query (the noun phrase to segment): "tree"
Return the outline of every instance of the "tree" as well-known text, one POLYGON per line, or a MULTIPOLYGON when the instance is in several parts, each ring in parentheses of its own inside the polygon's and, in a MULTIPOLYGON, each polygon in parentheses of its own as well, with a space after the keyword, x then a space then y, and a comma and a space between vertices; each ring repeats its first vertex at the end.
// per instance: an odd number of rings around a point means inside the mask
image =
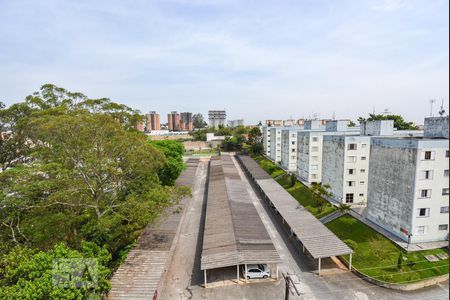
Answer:
POLYGON ((378 114, 369 114, 369 116, 367 119, 363 117, 359 117, 358 120, 360 123, 364 123, 366 121, 387 120, 393 120, 394 122, 394 127, 398 130, 414 130, 418 129, 417 124, 416 126, 413 122, 409 122, 405 121, 403 117, 399 115, 392 114, 388 115, 378 114))
POLYGON ((317 183, 312 185, 310 189, 312 193, 312 198, 315 204, 318 208, 319 212, 322 212, 325 208, 328 203, 328 202, 324 197, 330 198, 333 194, 329 191, 330 187, 327 183, 323 185, 319 183, 317 183))
POLYGON ((197 113, 192 116, 193 122, 194 129, 195 128, 204 128, 206 123, 205 123, 203 115, 201 113, 197 113))
POLYGON ((345 214, 349 212, 351 208, 352 207, 348 204, 342 203, 338 206, 338 211, 342 213, 343 214, 345 214))
POLYGON ((165 163, 160 169, 158 173, 161 180, 163 184, 168 185, 173 185, 185 167, 183 160, 184 151, 184 147, 182 143, 178 141, 170 140, 163 140, 159 141, 150 141, 150 144, 154 146, 163 153, 166 159, 165 163))
POLYGON ((399 272, 402 268, 403 260, 403 254, 404 253, 400 252, 399 255, 397 262, 397 269, 399 272))
POLYGON ((110 288, 108 278, 110 271, 107 266, 112 257, 105 247, 100 247, 92 243, 82 241, 80 251, 74 250, 61 243, 46 251, 38 251, 29 247, 17 246, 10 252, 0 258, 0 299, 102 299, 110 288), (59 278, 68 280, 62 282, 60 287, 54 281, 59 278), (75 285, 80 282, 84 285, 75 285))
POLYGON ((350 120, 348 126, 349 127, 355 127, 356 125, 354 122, 350 120))
POLYGON ((295 174, 296 173, 292 173, 290 176, 290 187, 296 186, 295 185, 297 181, 297 178, 295 174))

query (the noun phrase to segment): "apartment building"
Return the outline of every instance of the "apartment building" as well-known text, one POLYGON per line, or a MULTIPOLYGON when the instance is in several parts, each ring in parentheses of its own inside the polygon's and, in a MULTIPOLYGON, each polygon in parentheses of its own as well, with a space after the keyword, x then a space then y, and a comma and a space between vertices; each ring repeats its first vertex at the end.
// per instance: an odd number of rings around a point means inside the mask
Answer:
POLYGON ((180 115, 180 130, 183 131, 192 131, 193 129, 193 122, 192 113, 190 112, 182 112, 180 115))
POLYGON ((367 218, 404 240, 414 243, 433 241, 440 241, 448 239, 449 213, 449 160, 448 117, 425 118, 424 137, 372 137, 371 156, 369 167, 369 177, 367 218))
POLYGON ((263 148, 265 150, 263 150, 265 155, 270 157, 270 148, 271 140, 270 131, 271 127, 265 126, 263 126, 262 129, 263 148))
POLYGON ((234 128, 240 126, 244 126, 244 119, 239 119, 235 120, 229 120, 227 123, 229 127, 234 128))
POLYGON ((180 129, 180 115, 177 111, 173 111, 168 114, 168 127, 169 131, 179 131, 180 129))
POLYGON ((271 160, 276 161, 274 162, 280 163, 281 161, 281 135, 282 127, 270 127, 270 156, 271 160))
POLYGON ((369 166, 370 144, 371 136, 341 135, 325 135, 323 138, 322 177, 322 183, 330 185, 330 190, 333 195, 333 199, 343 203, 351 204, 363 204, 367 202, 367 194, 369 166))
POLYGON ((226 124, 226 111, 224 110, 209 110, 208 115, 208 123, 209 127, 214 127, 225 126, 226 124))
POLYGON ((271 126, 278 127, 283 126, 283 120, 266 120, 266 125, 270 127, 271 126))
POLYGON ((315 127, 320 129, 316 129, 299 131, 297 134, 297 176, 303 181, 309 184, 322 182, 322 167, 323 145, 323 137, 327 135, 359 135, 360 131, 359 127, 348 127, 349 121, 347 120, 334 120, 327 123, 324 132, 321 126, 315 127))
POLYGON ((157 111, 151 111, 147 114, 146 115, 146 131, 149 132, 157 130, 161 130, 160 121, 160 117, 158 113, 155 112, 157 111))
POLYGON ((290 172, 297 172, 297 134, 302 129, 296 128, 287 128, 281 130, 281 167, 290 172))

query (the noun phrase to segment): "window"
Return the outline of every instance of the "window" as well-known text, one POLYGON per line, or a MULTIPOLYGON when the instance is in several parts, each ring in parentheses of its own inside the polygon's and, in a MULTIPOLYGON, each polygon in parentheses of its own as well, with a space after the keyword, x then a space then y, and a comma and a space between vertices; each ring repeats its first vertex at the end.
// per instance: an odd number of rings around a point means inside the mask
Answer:
POLYGON ((448 224, 443 224, 438 226, 438 230, 448 230, 448 224))
POLYGON ((443 188, 442 191, 442 195, 449 195, 449 188, 443 188))
POLYGON ((311 174, 311 178, 313 179, 317 179, 317 174, 311 174))
POLYGON ((291 156, 291 159, 295 159, 296 157, 295 156, 291 156))
POLYGON ((296 149, 291 149, 291 152, 296 152, 296 149))
POLYGON ((360 197, 364 197, 364 193, 360 193, 359 195, 360 197))
POLYGON ((347 159, 348 162, 355 163, 356 161, 356 156, 348 156, 347 159))
POLYGON ((347 185, 350 187, 355 186, 355 181, 347 181, 347 185))
POLYGON ((357 144, 353 143, 349 144, 348 143, 348 148, 346 149, 351 150, 357 150, 357 144))
POLYGON ((449 156, 449 150, 446 150, 446 152, 445 157, 448 158, 449 156))
POLYGON ((362 173, 365 173, 366 170, 364 169, 360 169, 361 174, 362 173))
POLYGON ((352 193, 347 193, 346 196, 346 203, 353 203, 354 198, 354 194, 352 193))
POLYGON ((296 137, 296 135, 295 134, 291 134, 291 137, 296 137))
POLYGON ((416 234, 419 235, 425 235, 427 232, 428 226, 417 226, 416 229, 416 234))
POLYGON ((294 145, 295 145, 295 141, 291 141, 291 144, 294 145))
POLYGON ((313 161, 318 161, 318 156, 312 156, 311 159, 313 161))
POLYGON ((311 170, 318 170, 318 165, 311 165, 311 170))
POLYGON ((423 153, 422 160, 434 160, 434 152, 432 151, 424 151, 423 153))
POLYGON ((316 152, 318 151, 318 147, 317 146, 313 146, 311 149, 311 151, 316 152))
POLYGON ((362 155, 361 160, 366 160, 366 158, 367 157, 363 156, 362 155))
POLYGON ((348 174, 350 175, 354 175, 355 173, 355 169, 348 169, 348 174))
POLYGON ((420 198, 430 198, 431 196, 431 191, 430 189, 426 189, 424 190, 420 190, 420 198))
POLYGON ((444 171, 444 177, 449 177, 449 170, 447 169, 445 170, 444 171))
POLYGON ((442 206, 444 207, 440 207, 440 213, 449 213, 449 206, 442 206))
POLYGON ((421 174, 420 178, 423 180, 428 179, 433 179, 433 171, 431 170, 424 170, 426 171, 422 171, 421 174))
POLYGON ((364 185, 366 183, 364 181, 360 181, 360 185, 364 185))
POLYGON ((366 148, 367 146, 367 144, 361 144, 361 148, 366 148))
POLYGON ((313 142, 317 142, 318 141, 318 137, 313 137, 312 140, 313 142))
POLYGON ((419 208, 418 211, 418 217, 429 217, 429 213, 430 209, 428 208, 419 208))

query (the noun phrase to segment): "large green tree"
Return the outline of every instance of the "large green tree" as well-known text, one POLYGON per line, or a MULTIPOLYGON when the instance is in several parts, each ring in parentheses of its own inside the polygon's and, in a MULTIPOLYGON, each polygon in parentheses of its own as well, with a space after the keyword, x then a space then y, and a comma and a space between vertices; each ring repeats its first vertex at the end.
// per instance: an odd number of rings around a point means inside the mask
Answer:
POLYGON ((163 184, 168 185, 173 185, 175 181, 184 169, 183 154, 184 156, 184 147, 182 143, 178 141, 172 140, 162 140, 158 141, 150 141, 150 144, 162 152, 165 157, 165 161, 163 166, 159 168, 158 174, 163 184))

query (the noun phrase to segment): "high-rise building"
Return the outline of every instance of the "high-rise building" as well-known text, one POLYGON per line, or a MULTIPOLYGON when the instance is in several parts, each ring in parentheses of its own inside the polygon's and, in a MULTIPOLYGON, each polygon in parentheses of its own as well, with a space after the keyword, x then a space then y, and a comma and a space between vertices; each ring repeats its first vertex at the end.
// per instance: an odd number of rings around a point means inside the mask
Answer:
POLYGON ((173 111, 168 114, 168 129, 171 131, 179 131, 180 129, 180 113, 179 115, 177 111, 173 111))
POLYGON ((240 126, 244 126, 244 120, 242 119, 238 119, 236 120, 231 120, 227 122, 229 127, 234 128, 240 126))
POLYGON ((146 116, 147 121, 146 126, 146 131, 149 132, 162 129, 161 128, 160 123, 160 116, 154 111, 150 111, 146 116))
POLYGON ((209 127, 217 127, 220 125, 225 126, 226 124, 226 111, 224 110, 210 110, 208 113, 209 123, 209 127))
POLYGON ((180 115, 180 130, 185 131, 192 131, 193 129, 193 122, 192 113, 190 112, 182 112, 180 115))

